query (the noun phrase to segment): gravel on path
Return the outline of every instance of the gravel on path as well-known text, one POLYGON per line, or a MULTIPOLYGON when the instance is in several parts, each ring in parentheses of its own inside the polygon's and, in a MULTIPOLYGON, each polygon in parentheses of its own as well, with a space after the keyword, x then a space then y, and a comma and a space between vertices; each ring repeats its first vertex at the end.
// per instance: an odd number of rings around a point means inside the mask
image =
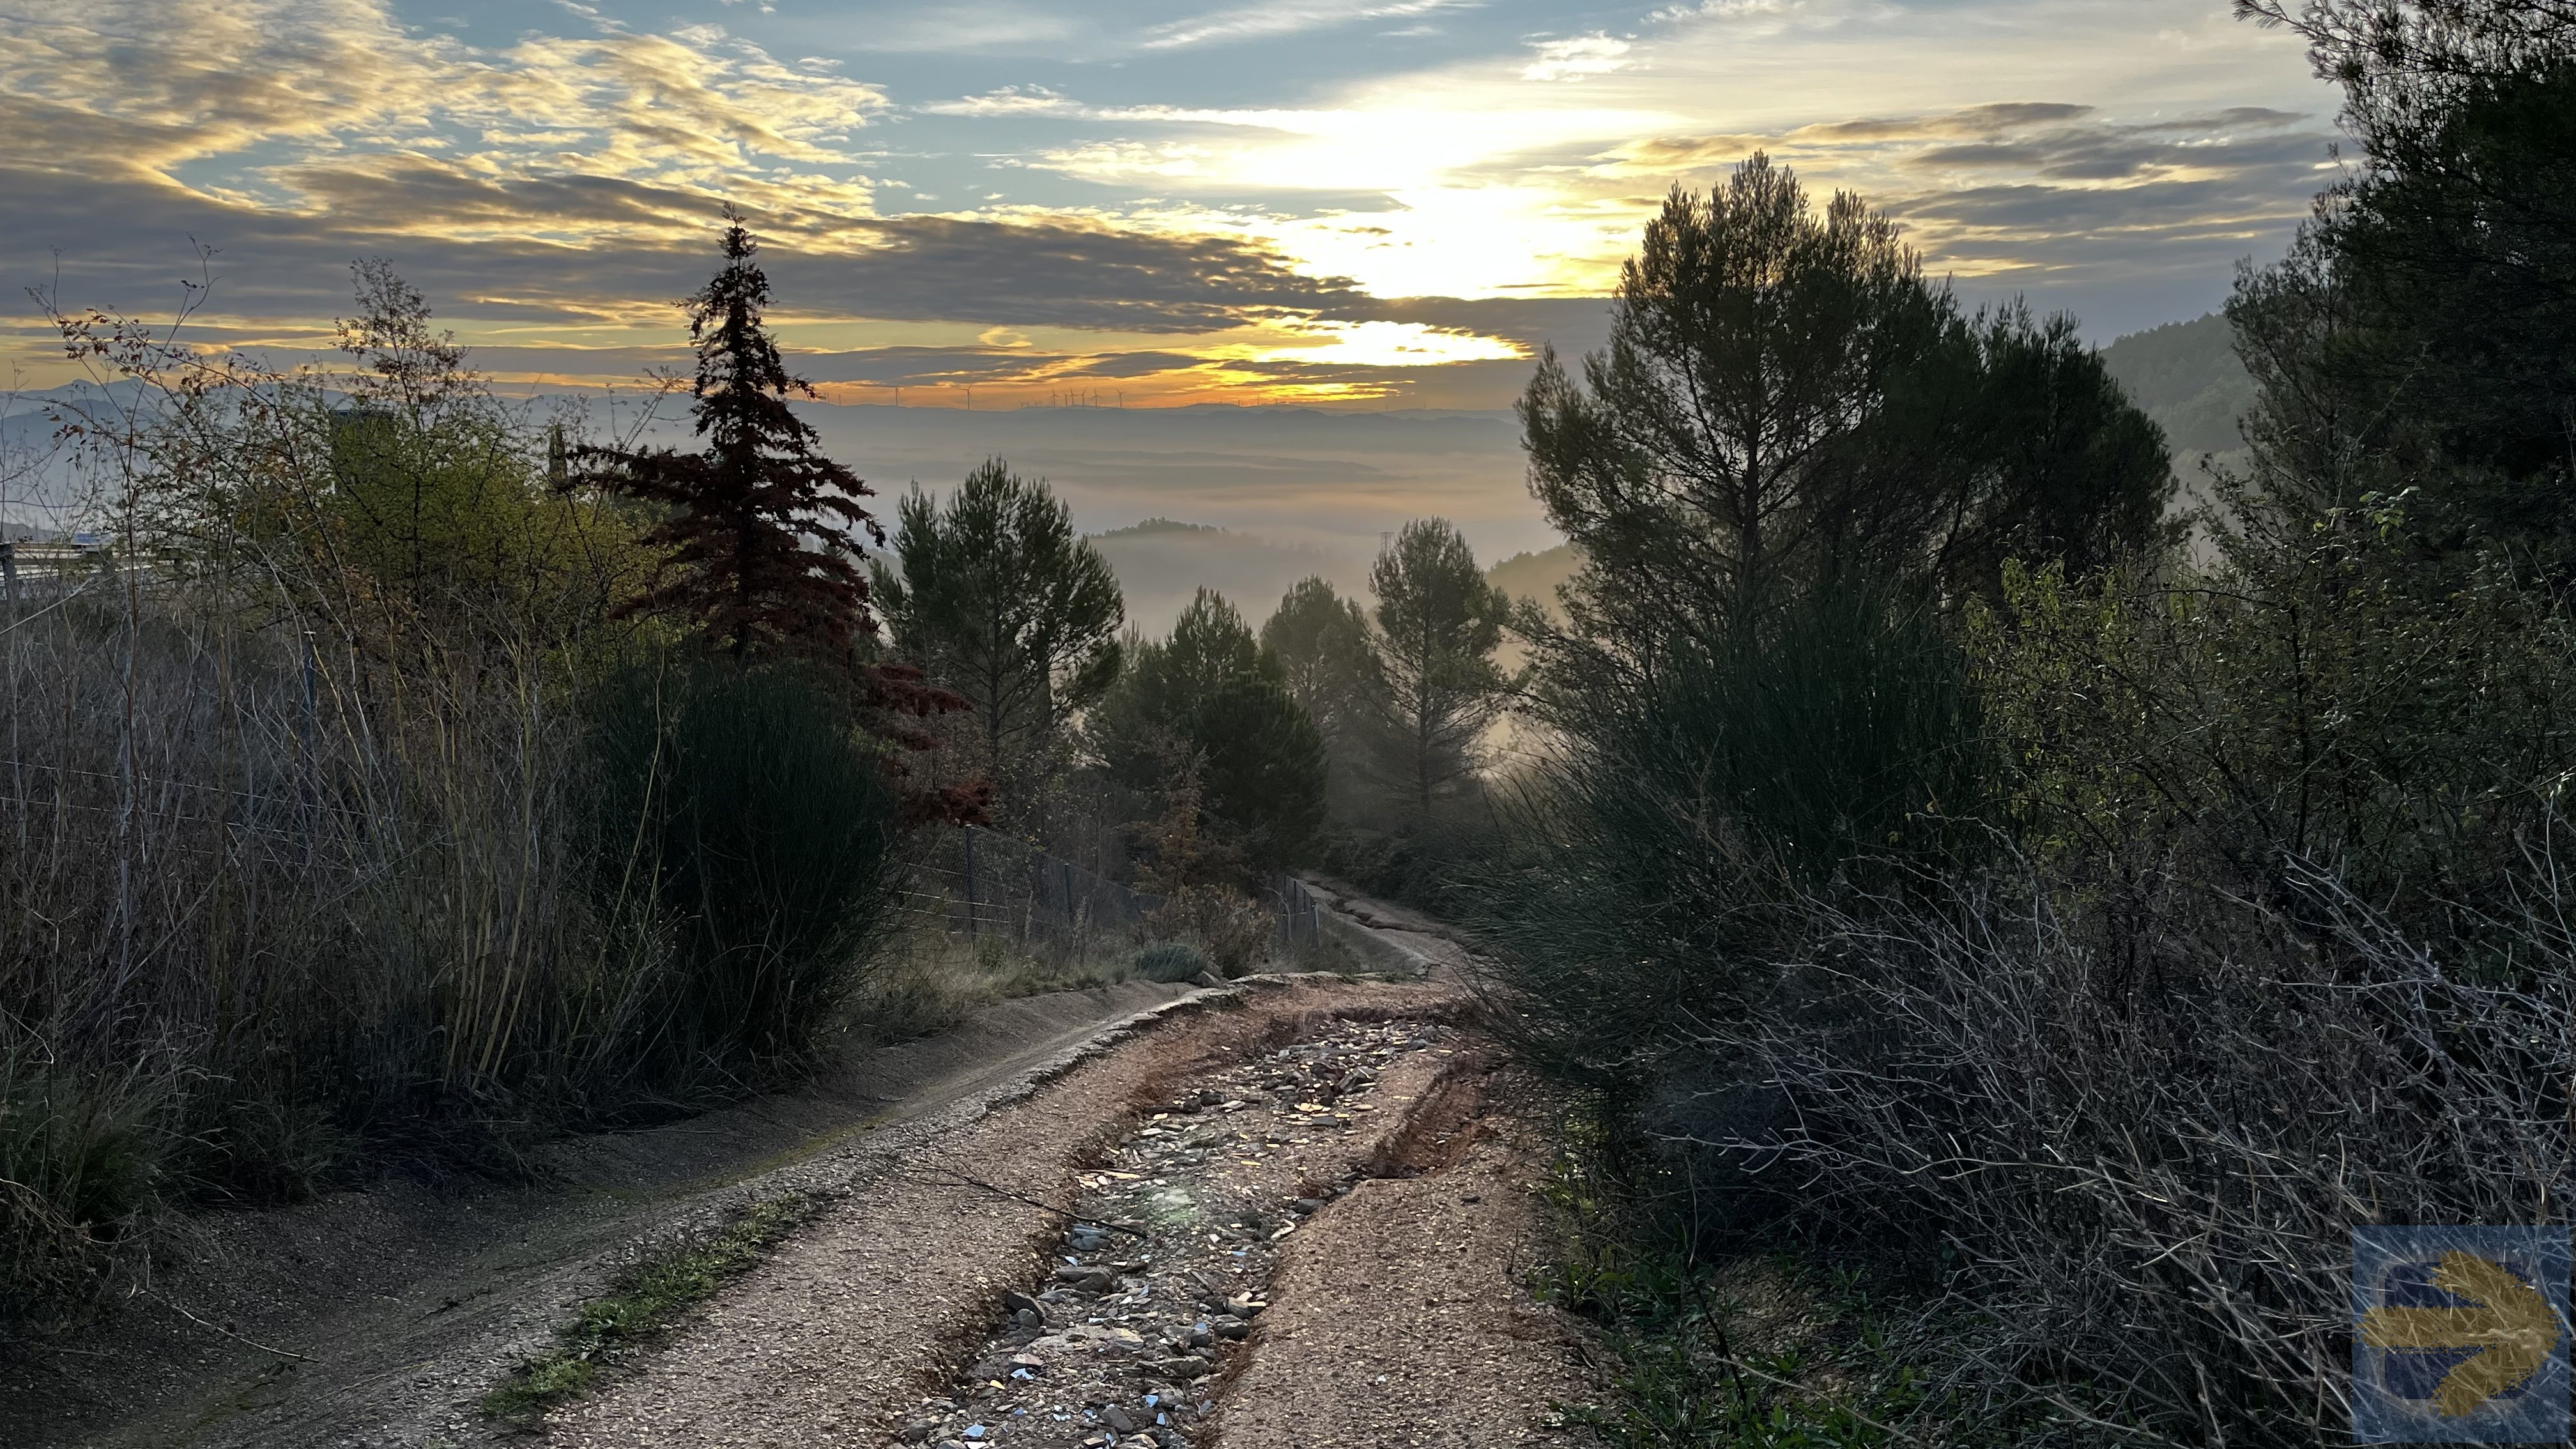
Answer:
POLYGON ((1519 1279, 1538 1251, 1531 1180, 1547 1159, 1538 1123, 1520 1107, 1530 1096, 1480 1055, 1460 1059, 1356 1188, 1288 1240, 1248 1362, 1221 1405, 1223 1449, 1394 1449, 1398 1446, 1550 1445, 1589 1442, 1567 1428, 1561 1406, 1598 1401, 1580 1332, 1559 1312, 1534 1301, 1519 1279))
POLYGON ((1294 978, 1244 994, 1239 1009, 1195 1015, 1091 1059, 1028 1097, 864 1170, 821 1216, 603 1393, 553 1415, 550 1441, 583 1449, 707 1446, 711 1449, 777 1449, 890 1443, 1002 1318, 1004 1293, 1038 1282, 1066 1221, 1021 1197, 1070 1208, 1079 1177, 1129 1134, 1137 1114, 1226 1063, 1311 1034, 1324 1022, 1348 1013, 1396 1016, 1440 1010, 1456 999, 1451 988, 1294 978))

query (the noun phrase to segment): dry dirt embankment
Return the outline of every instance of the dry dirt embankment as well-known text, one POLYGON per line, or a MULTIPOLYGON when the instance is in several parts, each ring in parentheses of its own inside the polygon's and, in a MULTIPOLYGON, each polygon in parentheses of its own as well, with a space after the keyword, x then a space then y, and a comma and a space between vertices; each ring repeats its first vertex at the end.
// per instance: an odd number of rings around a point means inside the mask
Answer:
MULTIPOLYGON (((823 1208, 757 1269, 724 1287, 662 1342, 551 1415, 542 1434, 563 1446, 1085 1445, 1312 1446, 1563 1442, 1553 1405, 1591 1397, 1577 1335, 1518 1286, 1532 1220, 1526 1186, 1542 1159, 1537 1127, 1464 1021, 1465 1000, 1433 981, 1291 977, 1143 1002, 1161 1011, 1100 1039, 1106 1019, 1134 1014, 1132 998, 1055 1008, 1060 1040, 944 1047, 951 1073, 927 1072, 892 1115, 862 1131, 858 1102, 768 1103, 684 1125, 698 1136, 581 1149, 593 1194, 666 1195, 674 1206, 556 1222, 536 1205, 488 1214, 478 1250, 441 1268, 429 1252, 405 1282, 304 1324, 237 1319, 236 1333, 316 1360, 270 1371, 237 1344, 216 1392, 196 1374, 104 1433, 0 1434, 5 1443, 459 1446, 503 1437, 474 1401, 613 1273, 642 1226, 661 1233, 759 1195, 813 1193, 823 1208), (677 1191, 690 1152, 713 1189, 677 1191), (1065 1210, 1133 1232, 1072 1226, 1065 1210), (764 1131, 769 1168, 740 1139, 764 1131)), ((60 1356, 37 1371, 81 1379, 87 1363, 60 1356)))

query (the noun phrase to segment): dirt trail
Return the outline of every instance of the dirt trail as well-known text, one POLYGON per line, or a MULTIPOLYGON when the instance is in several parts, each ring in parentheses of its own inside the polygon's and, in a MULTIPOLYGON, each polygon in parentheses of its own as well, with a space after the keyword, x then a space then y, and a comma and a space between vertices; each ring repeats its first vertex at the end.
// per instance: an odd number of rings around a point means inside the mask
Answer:
MULTIPOLYGON (((1573 1443, 1554 1406, 1593 1397, 1576 1331, 1518 1285, 1530 1252, 1529 1180, 1544 1160, 1539 1124, 1464 1023, 1469 1004, 1446 970, 1458 949, 1431 926, 1336 897, 1346 932, 1394 931, 1429 981, 1287 977, 1155 1000, 1115 1032, 1067 1017, 1040 1045, 986 1052, 862 1119, 850 1097, 699 1120, 684 1146, 590 1143, 576 1154, 593 1193, 674 1197, 655 1224, 666 1234, 751 1199, 796 1190, 823 1200, 814 1219, 657 1345, 548 1418, 542 1441, 581 1449, 1012 1444, 1017 1449, 1573 1443), (1072 1225, 1064 1209, 1135 1233, 1072 1225)), ((621 1225, 601 1213, 577 1225, 487 1224, 470 1272, 416 1273, 378 1302, 264 1341, 324 1360, 262 1373, 245 1364, 217 1394, 166 1392, 159 1407, 105 1433, 15 1437, 0 1416, 0 1443, 458 1447, 511 1437, 476 1411, 475 1400, 613 1274, 621 1255, 593 1241, 621 1225)))
POLYGON ((578 1138, 551 1149, 552 1180, 539 1190, 446 1192, 404 1181, 283 1210, 210 1214, 187 1225, 183 1267, 165 1267, 104 1331, 0 1348, 0 1444, 15 1449, 67 1446, 426 1444, 481 1435, 471 1405, 502 1371, 649 1244, 720 1219, 750 1195, 829 1181, 858 1138, 904 1141, 1018 1095, 1079 1053, 1108 1047, 1146 1016, 1198 995, 1187 988, 1132 982, 1000 1003, 935 1039, 841 1052, 812 1086, 645 1131, 578 1138))
POLYGON ((1572 1444, 1560 1407, 1597 1393, 1579 1332, 1519 1283, 1537 1248, 1530 1185, 1546 1154, 1527 1084, 1509 1081, 1491 1050, 1457 1025, 1470 1004, 1444 968, 1460 949, 1428 922, 1403 921, 1434 978, 1416 985, 1300 978, 1245 994, 1224 1012, 1175 1021, 887 1171, 609 1392, 557 1417, 554 1438, 582 1449, 1008 1444, 1018 1449, 1572 1444), (963 1184, 969 1178, 1068 1210, 1055 1214, 963 1184))
POLYGON ((1034 1095, 924 1149, 876 1164, 870 1178, 657 1354, 639 1374, 556 1418, 555 1437, 581 1449, 701 1445, 764 1449, 889 1442, 1003 1318, 1005 1291, 1037 1291, 1051 1276, 1046 1252, 1065 1235, 1066 1217, 1001 1195, 1006 1192, 1070 1206, 1079 1173, 1129 1133, 1136 1114, 1221 1064, 1310 1032, 1318 1021, 1346 1011, 1403 1015, 1435 1008, 1449 998, 1437 988, 1319 979, 1247 991, 1229 1011, 1199 1014, 1094 1059, 1034 1095))

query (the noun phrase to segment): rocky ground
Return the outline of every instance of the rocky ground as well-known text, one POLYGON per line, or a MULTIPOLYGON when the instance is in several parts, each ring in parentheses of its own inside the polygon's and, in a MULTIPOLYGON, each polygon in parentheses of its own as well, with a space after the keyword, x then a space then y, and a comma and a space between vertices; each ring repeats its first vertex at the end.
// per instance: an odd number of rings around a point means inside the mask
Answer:
POLYGON ((1245 1356, 1285 1240, 1381 1162, 1392 1128, 1458 1049, 1459 1033, 1435 1021, 1336 1022, 1316 1037, 1195 1076, 1081 1180, 1073 1219, 1045 1278, 1004 1295, 1002 1323, 946 1395, 925 1399, 900 1439, 958 1449, 980 1442, 1051 1449, 1119 1444, 1164 1449, 1207 1441, 1227 1361, 1245 1356))

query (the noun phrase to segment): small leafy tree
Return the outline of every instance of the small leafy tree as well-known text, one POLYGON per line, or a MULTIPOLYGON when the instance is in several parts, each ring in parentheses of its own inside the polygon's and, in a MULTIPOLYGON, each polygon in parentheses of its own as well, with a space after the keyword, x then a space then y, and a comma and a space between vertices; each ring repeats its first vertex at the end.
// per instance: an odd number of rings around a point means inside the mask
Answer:
POLYGON ((1277 660, 1262 650, 1239 613, 1224 598, 1201 588, 1165 642, 1133 641, 1130 666, 1089 722, 1092 745, 1115 781, 1135 790, 1162 793, 1181 775, 1176 750, 1198 761, 1193 780, 1209 814, 1229 826, 1246 863, 1264 867, 1292 862, 1308 854, 1322 823, 1328 766, 1322 735, 1283 684, 1277 660))
MULTIPOLYGON (((433 330, 431 307, 421 294, 380 257, 352 264, 358 315, 338 323, 339 345, 363 370, 335 381, 346 402, 317 398, 313 428, 327 442, 328 488, 314 493, 315 553, 365 582, 345 592, 377 619, 371 632, 387 639, 413 623, 471 621, 478 631, 557 639, 606 616, 616 601, 638 588, 652 561, 630 502, 576 497, 544 487, 537 468, 542 436, 493 396, 450 331, 433 330)), ((290 532, 296 503, 273 486, 234 504, 230 521, 272 541, 290 532)))
POLYGON ((764 320, 770 289, 741 214, 728 206, 722 247, 725 264, 706 286, 685 301, 698 359, 693 390, 696 435, 706 441, 702 452, 586 446, 573 450, 581 482, 671 507, 647 539, 668 551, 669 573, 657 586, 622 606, 626 614, 662 614, 684 619, 738 662, 756 655, 796 652, 847 662, 861 638, 872 633, 861 538, 881 543, 884 531, 857 501, 873 491, 840 464, 818 453, 819 435, 790 409, 789 397, 814 394, 810 384, 790 374, 764 320))
POLYGON ((1384 742, 1390 768, 1420 816, 1474 771, 1474 748, 1503 706, 1510 683, 1492 659, 1512 610, 1508 596, 1487 582, 1467 542, 1448 521, 1436 518, 1409 522, 1379 556, 1372 570, 1383 690, 1384 742))
POLYGON ((894 543, 902 572, 874 566, 874 592, 898 650, 966 699, 989 768, 1008 806, 1025 804, 1049 753, 1075 715, 1093 703, 1115 681, 1121 665, 1122 594, 1108 563, 1073 528, 1068 510, 1041 481, 1015 475, 998 457, 975 469, 945 505, 917 490, 900 505, 894 543))

